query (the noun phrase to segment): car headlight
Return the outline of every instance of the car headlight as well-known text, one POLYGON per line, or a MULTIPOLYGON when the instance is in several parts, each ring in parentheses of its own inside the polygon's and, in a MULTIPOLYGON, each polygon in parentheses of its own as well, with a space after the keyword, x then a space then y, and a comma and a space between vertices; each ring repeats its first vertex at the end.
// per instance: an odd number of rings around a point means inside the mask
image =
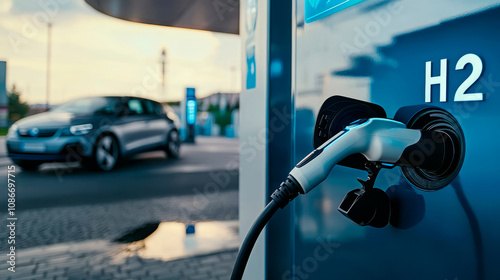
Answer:
POLYGON ((8 129, 7 137, 8 136, 13 136, 17 133, 18 129, 18 125, 14 124, 8 129))
POLYGON ((88 134, 93 128, 93 125, 91 124, 84 124, 80 125, 75 125, 70 127, 69 130, 70 134, 76 136, 88 134))

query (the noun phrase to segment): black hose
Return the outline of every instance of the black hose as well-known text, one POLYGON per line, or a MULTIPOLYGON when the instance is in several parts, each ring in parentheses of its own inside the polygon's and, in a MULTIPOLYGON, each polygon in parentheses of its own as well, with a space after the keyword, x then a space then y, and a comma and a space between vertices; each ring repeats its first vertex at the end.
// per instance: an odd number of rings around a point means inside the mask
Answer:
POLYGON ((271 196, 271 200, 260 215, 256 220, 249 231, 239 251, 233 270, 231 280, 240 280, 242 277, 247 263, 256 241, 262 230, 279 208, 284 208, 291 201, 297 197, 299 193, 303 193, 303 190, 293 176, 289 175, 285 181, 281 183, 279 188, 275 190, 271 196))
POLYGON ((263 211, 254 223, 248 233, 242 245, 237 257, 232 273, 231 280, 240 280, 242 277, 247 263, 252 250, 261 232, 264 227, 279 208, 279 206, 274 200, 270 200, 272 201, 267 205, 263 211))

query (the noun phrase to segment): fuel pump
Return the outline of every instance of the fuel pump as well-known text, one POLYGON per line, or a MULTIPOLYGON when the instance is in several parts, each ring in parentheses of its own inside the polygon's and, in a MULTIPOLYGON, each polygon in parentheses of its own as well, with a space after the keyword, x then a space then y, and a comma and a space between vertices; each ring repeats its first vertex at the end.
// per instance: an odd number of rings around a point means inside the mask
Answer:
POLYGON ((417 188, 428 190, 437 190, 451 183, 460 171, 465 153, 465 144, 463 132, 456 119, 447 111, 437 107, 423 106, 402 107, 396 114, 394 119, 388 119, 383 108, 375 104, 339 96, 332 96, 324 102, 318 114, 314 130, 314 150, 296 165, 287 178, 271 196, 271 200, 252 226, 241 247, 232 274, 231 280, 241 279, 252 249, 262 229, 279 208, 283 208, 300 194, 306 194, 326 179, 332 168, 337 164, 358 169, 364 169, 369 173, 366 180, 357 179, 362 186, 351 191, 345 196, 338 209, 343 215, 362 226, 385 227, 389 222, 391 214, 391 202, 388 195, 382 190, 373 187, 380 169, 400 167, 407 180, 417 188))

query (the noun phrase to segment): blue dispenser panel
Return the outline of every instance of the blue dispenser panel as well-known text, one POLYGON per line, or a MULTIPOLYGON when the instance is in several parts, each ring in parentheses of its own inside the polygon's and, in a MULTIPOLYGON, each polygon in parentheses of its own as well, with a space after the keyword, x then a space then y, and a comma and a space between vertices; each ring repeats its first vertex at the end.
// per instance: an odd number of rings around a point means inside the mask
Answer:
POLYGON ((356 178, 366 179, 366 172, 338 166, 334 168, 327 180, 307 195, 298 198, 294 206, 293 264, 288 271, 283 271, 283 279, 406 279, 425 280, 464 279, 499 279, 500 225, 498 215, 500 211, 500 193, 498 172, 500 128, 500 39, 497 32, 500 27, 500 1, 486 0, 467 1, 449 0, 366 0, 313 21, 308 19, 309 0, 298 0, 297 5, 295 51, 295 156, 296 163, 312 150, 312 133, 315 117, 323 101, 333 95, 342 95, 376 103, 384 107, 389 118, 402 106, 426 104, 442 107, 452 113, 462 125, 466 141, 466 158, 459 177, 450 185, 438 191, 422 191, 409 184, 398 169, 381 171, 375 186, 385 191, 401 206, 397 212, 399 223, 380 229, 358 226, 340 214, 336 209, 348 191, 361 187, 356 178))

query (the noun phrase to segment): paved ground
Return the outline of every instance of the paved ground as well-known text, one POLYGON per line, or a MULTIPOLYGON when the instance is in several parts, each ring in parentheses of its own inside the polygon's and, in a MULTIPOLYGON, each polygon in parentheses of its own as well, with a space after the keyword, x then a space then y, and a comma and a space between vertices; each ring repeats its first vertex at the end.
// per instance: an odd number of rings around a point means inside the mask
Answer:
MULTIPOLYGON (((83 206, 48 208, 27 211, 18 216, 16 263, 16 273, 7 271, 8 265, 4 253, 0 265, 0 279, 22 280, 27 279, 93 279, 97 280, 116 279, 142 280, 147 279, 203 279, 208 280, 229 279, 237 252, 236 250, 225 250, 212 254, 165 262, 160 260, 142 258, 122 245, 111 241, 131 231, 138 226, 149 222, 166 221, 181 221, 187 223, 208 220, 236 220, 238 215, 237 208, 238 191, 222 192, 213 198, 201 209, 192 206, 196 196, 172 197, 107 204, 102 206, 83 206), (50 244, 43 246, 39 244, 50 244)), ((9 252, 5 247, 2 243, 2 252, 9 252)))
MULTIPOLYGON (((235 249, 223 249, 216 253, 171 261, 141 258, 125 249, 113 240, 147 223, 174 221, 191 224, 199 221, 234 220, 238 218, 238 141, 234 139, 216 138, 199 138, 197 145, 183 145, 182 158, 178 160, 166 159, 162 152, 153 152, 136 156, 124 161, 112 172, 107 173, 86 171, 77 164, 46 164, 36 173, 16 171, 16 273, 9 272, 6 260, 7 242, 1 242, 0 279, 178 279, 228 279, 236 254, 235 249)), ((0 180, 7 182, 7 165, 12 163, 3 155, 0 147, 0 180)), ((0 191, 0 206, 7 208, 7 191, 0 191)), ((7 211, 0 211, 0 219, 7 220, 7 211)), ((0 233, 3 237, 7 233, 4 226, 0 233)), ((0 146, 5 144, 0 137, 0 146)))
MULTIPOLYGON (((148 223, 164 221, 176 221, 190 224, 199 221, 222 220, 238 220, 238 191, 227 191, 209 197, 199 196, 180 196, 129 201, 98 205, 89 205, 49 208, 20 211, 17 218, 16 241, 18 247, 24 249, 32 247, 62 243, 99 239, 113 240, 134 229, 148 223)), ((7 216, 3 210, 0 221, 6 221, 7 216)), ((6 248, 6 242, 1 242, 0 248, 6 248)))
MULTIPOLYGON (((237 193, 238 181, 237 161, 238 153, 238 141, 234 139, 218 138, 198 138, 198 145, 184 145, 181 160, 167 160, 163 152, 154 152, 143 154, 128 160, 111 172, 92 172, 73 164, 67 168, 66 173, 56 174, 59 169, 56 164, 45 164, 39 172, 16 171, 16 196, 17 238, 21 248, 94 239, 116 238, 131 228, 138 227, 145 223, 163 221, 176 221, 189 223, 204 220, 224 220, 237 219, 238 197, 237 193), (229 161, 230 168, 224 169, 229 161)), ((5 188, 0 194, 0 203, 6 211, 0 211, 0 219, 7 219, 7 192, 5 188)), ((7 182, 7 167, 0 167, 0 181, 7 182)), ((0 248, 6 247, 7 243, 0 243, 0 248)))
MULTIPOLYGON (((198 137, 196 145, 183 144, 180 159, 168 159, 163 151, 158 151, 141 154, 131 158, 125 159, 112 172, 102 172, 90 171, 81 167, 76 163, 44 164, 38 172, 27 172, 17 169, 15 173, 18 199, 17 207, 19 211, 38 208, 50 208, 54 207, 111 203, 115 202, 132 200, 204 193, 206 189, 213 190, 214 184, 218 191, 237 190, 238 186, 238 171, 239 143, 237 139, 198 137)), ((7 166, 0 166, 0 182, 7 178, 7 166)), ((0 195, 0 204, 7 200, 7 193, 2 191, 0 195)))
POLYGON ((104 280, 124 279, 137 280, 161 279, 168 280, 195 280, 199 279, 210 280, 229 279, 237 252, 236 250, 230 250, 183 259, 166 262, 152 259, 144 259, 137 256, 124 256, 118 244, 110 251, 103 251, 101 247, 108 247, 105 242, 95 242, 78 244, 70 246, 64 245, 19 252, 18 261, 15 273, 7 271, 8 264, 3 261, 0 265, 0 279, 13 280, 45 279, 58 280, 66 279, 71 280, 89 279, 104 280))

